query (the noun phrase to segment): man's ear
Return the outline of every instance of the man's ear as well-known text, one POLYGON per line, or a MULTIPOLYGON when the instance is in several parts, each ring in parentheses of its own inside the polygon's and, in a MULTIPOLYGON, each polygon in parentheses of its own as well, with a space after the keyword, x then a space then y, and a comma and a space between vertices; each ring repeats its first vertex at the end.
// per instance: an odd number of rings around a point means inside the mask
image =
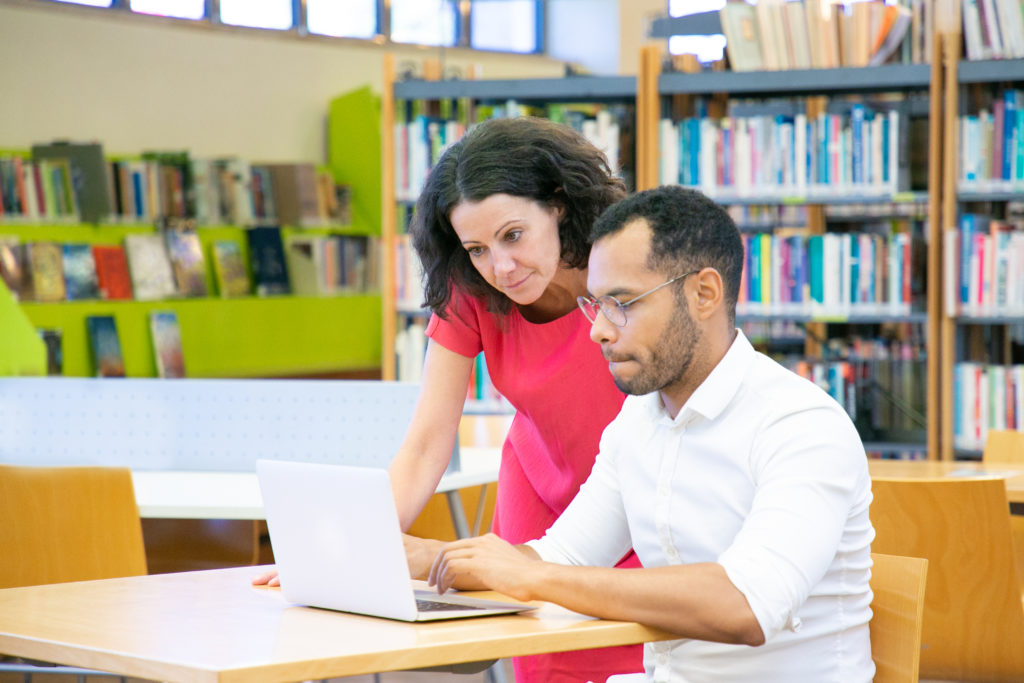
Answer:
POLYGON ((707 319, 722 306, 724 299, 724 285, 721 275, 715 268, 707 267, 698 272, 694 278, 694 301, 691 314, 700 319, 707 319))

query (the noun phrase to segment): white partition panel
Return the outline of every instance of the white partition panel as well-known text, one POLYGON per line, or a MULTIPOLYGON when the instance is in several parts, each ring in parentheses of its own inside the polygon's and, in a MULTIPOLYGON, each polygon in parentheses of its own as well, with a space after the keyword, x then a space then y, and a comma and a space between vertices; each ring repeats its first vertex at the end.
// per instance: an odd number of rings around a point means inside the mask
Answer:
MULTIPOLYGON (((104 379, 82 378, 0 378, 0 462, 47 465, 97 464, 127 466, 137 470, 182 470, 253 471, 256 458, 267 458, 386 467, 402 441, 420 389, 413 383, 336 380, 104 379)), ((457 457, 453 458, 452 469, 457 469, 457 457)))

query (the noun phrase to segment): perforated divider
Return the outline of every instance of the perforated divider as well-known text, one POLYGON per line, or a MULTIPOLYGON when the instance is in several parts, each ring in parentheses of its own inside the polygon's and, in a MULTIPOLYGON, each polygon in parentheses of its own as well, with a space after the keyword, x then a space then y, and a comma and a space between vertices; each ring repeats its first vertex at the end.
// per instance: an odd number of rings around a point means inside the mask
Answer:
MULTIPOLYGON (((386 467, 402 442, 416 402, 420 385, 413 383, 343 380, 277 380, 54 378, 1 378, 0 383, 0 462, 45 465, 92 465, 125 466, 140 470, 253 471, 258 458, 386 467)), ((456 448, 450 472, 458 469, 456 448)))

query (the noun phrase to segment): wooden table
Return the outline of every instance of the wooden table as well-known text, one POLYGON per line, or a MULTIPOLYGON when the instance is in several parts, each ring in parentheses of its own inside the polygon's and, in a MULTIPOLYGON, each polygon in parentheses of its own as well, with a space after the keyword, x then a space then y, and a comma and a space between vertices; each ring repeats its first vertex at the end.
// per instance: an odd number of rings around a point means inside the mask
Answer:
POLYGON ((1011 503, 1024 503, 1024 470, 1015 465, 983 464, 976 462, 948 461, 910 461, 869 459, 869 471, 872 479, 885 478, 927 478, 961 476, 997 476, 1005 478, 1008 498, 1011 503))
MULTIPOLYGON (((413 624, 289 605, 277 589, 250 586, 249 578, 261 568, 248 567, 0 590, 0 652, 31 658, 157 680, 187 683, 253 683, 314 679, 434 666, 548 652, 630 644, 673 638, 670 634, 633 623, 606 621, 586 617, 548 603, 528 614, 413 624)), ((492 593, 479 593, 480 597, 502 597, 492 593)))

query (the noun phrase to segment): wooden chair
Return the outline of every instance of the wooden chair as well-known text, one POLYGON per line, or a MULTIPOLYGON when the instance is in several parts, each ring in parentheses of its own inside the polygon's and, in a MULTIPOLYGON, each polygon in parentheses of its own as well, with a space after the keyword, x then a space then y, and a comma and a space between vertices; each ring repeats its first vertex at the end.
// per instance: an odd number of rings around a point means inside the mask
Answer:
POLYGON ((933 479, 874 479, 871 518, 877 534, 872 547, 875 552, 925 558, 929 561, 923 621, 920 673, 923 678, 969 681, 1024 681, 1024 606, 1021 601, 1012 547, 1008 507, 1004 480, 995 477, 975 478, 946 477, 933 479))
MULTIPOLYGON (((29 467, 0 465, 0 545, 4 560, 0 565, 0 588, 132 576, 146 574, 146 563, 139 515, 129 469, 97 467, 29 467)), ((16 672, 26 680, 33 673, 44 679, 57 674, 73 675, 82 681, 84 676, 109 675, 71 667, 53 667, 17 660, 4 662, 0 654, 0 671, 16 672)))
POLYGON ((917 683, 919 672, 924 602, 928 563, 926 559, 873 553, 872 575, 870 583, 873 594, 871 606, 873 614, 869 627, 873 660, 876 666, 875 683, 917 683))
MULTIPOLYGON (((992 469, 997 469, 999 464, 1012 464, 1020 467, 1024 465, 1024 432, 1008 430, 989 431, 983 453, 983 462, 992 469)), ((1011 525, 1013 532, 1016 561, 1022 596, 1024 596, 1024 514, 1011 514, 1011 525)))
MULTIPOLYGON (((928 561, 918 558, 872 553, 873 566, 870 584, 873 594, 871 606, 873 614, 869 627, 873 660, 877 668, 873 683, 917 683, 921 645, 922 619, 928 561)), ((644 673, 612 675, 605 683, 644 683, 644 673)))

